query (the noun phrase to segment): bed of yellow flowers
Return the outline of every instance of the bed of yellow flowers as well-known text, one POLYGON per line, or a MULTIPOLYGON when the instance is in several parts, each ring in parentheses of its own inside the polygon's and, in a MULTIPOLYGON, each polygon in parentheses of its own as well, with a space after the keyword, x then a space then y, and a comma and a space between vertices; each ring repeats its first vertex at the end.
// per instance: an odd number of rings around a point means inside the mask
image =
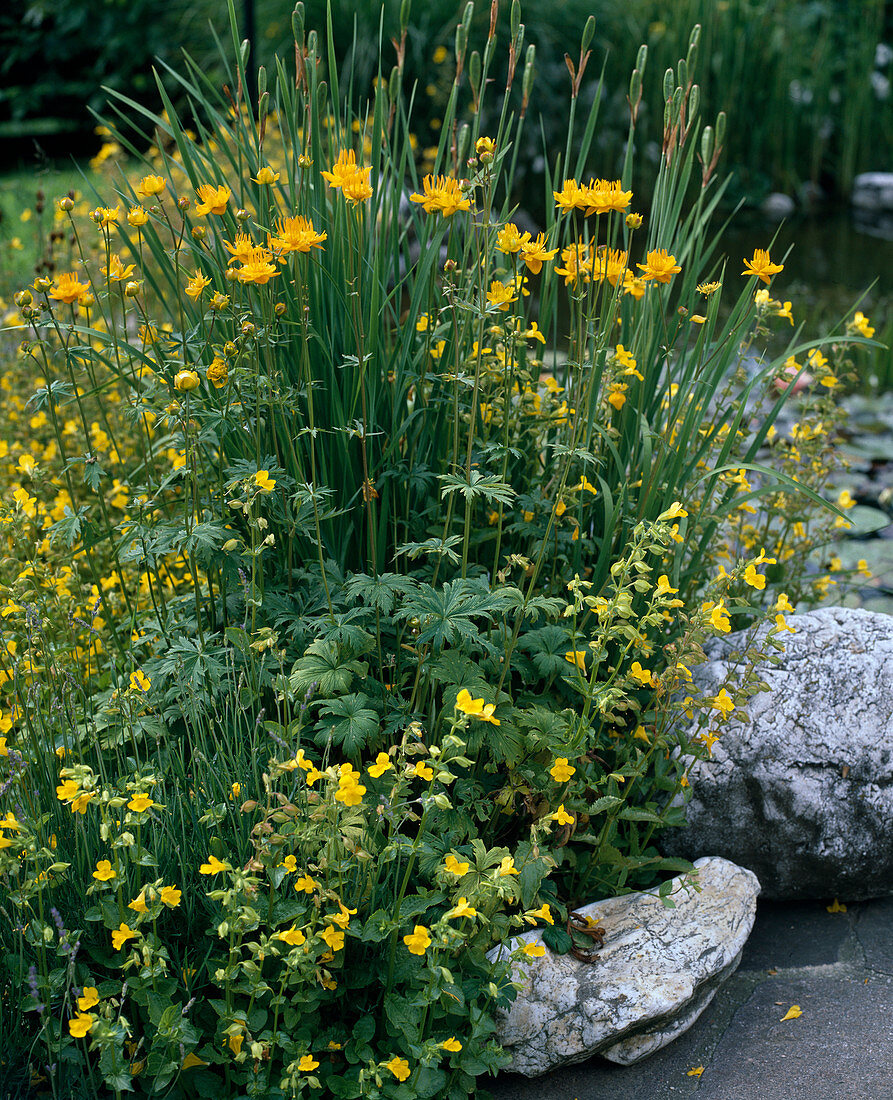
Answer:
MULTIPOLYGON (((515 996, 508 965, 487 952, 534 924, 555 952, 573 945, 568 913, 583 900, 644 886, 671 903, 669 877, 688 866, 660 855, 660 829, 681 822, 688 770, 759 687, 752 669, 783 640, 796 602, 837 583, 832 573, 806 572, 808 554, 847 521, 848 493, 823 512, 820 492, 835 468, 836 392, 848 372, 848 347, 873 335, 862 313, 836 339, 805 340, 772 282, 785 268, 764 249, 730 269, 706 247, 725 121, 699 128, 697 37, 667 87, 666 141, 649 211, 636 209, 632 158, 616 180, 584 172, 595 114, 556 166, 547 227, 527 228, 512 206, 512 152, 532 93, 534 56, 514 4, 509 58, 495 57, 495 35, 469 53, 468 18, 457 27, 455 86, 430 172, 418 174, 399 61, 356 116, 338 95, 338 73, 297 5, 295 64, 246 104, 244 50, 224 91, 206 88, 194 68, 182 76, 202 102, 196 131, 141 109, 148 155, 121 168, 96 206, 75 194, 58 197, 55 268, 18 292, 7 320, 19 349, 1 384, 10 437, 0 444, 3 648, 0 693, 0 936, 3 946, 0 1086, 12 1094, 218 1096, 464 1097, 506 1061, 494 1038, 496 1012, 515 996), (747 673, 705 698, 691 678, 710 638, 764 625, 743 642, 747 673), (502 126, 493 136, 480 133, 478 108, 491 71, 508 75, 502 126), (780 358, 759 352, 769 327, 791 324, 791 343, 780 358), (796 398, 800 420, 781 433, 776 418, 796 398)), ((571 90, 576 98, 593 35, 587 23, 571 90)), ((631 130, 635 127, 644 51, 630 82, 631 130)))

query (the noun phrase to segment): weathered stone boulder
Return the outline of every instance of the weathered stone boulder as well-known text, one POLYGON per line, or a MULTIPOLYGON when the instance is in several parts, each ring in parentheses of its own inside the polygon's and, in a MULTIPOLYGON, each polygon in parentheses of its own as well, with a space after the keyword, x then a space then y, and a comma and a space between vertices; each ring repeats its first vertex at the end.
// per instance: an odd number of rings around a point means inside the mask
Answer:
MULTIPOLYGON (((700 892, 682 886, 681 880, 674 880, 674 909, 666 908, 654 893, 636 893, 583 906, 578 912, 597 921, 606 934, 594 962, 582 962, 569 955, 547 954, 515 964, 515 975, 524 985, 507 1013, 500 1020, 496 1038, 513 1055, 509 1070, 533 1078, 561 1065, 582 1061, 595 1054, 626 1066, 652 1054, 690 1027, 737 965, 754 920, 759 884, 754 875, 721 858, 707 858, 697 861, 700 892)), ((527 942, 541 942, 540 932, 527 932, 515 938, 504 952, 527 942)))
MULTIPOLYGON (((786 636, 785 651, 777 667, 763 666, 759 674, 771 689, 749 701, 747 720, 734 715, 713 747, 712 759, 699 762, 690 773, 693 797, 687 808, 688 827, 660 834, 662 849, 692 859, 706 852, 719 854, 756 872, 766 896, 778 899, 839 898, 857 900, 893 893, 893 616, 837 606, 788 618, 797 633, 786 636)), ((695 670, 696 681, 707 694, 714 694, 736 668, 733 654, 741 639, 731 635, 712 644, 709 661, 695 670)))
POLYGON ((861 209, 874 211, 889 210, 893 211, 893 172, 869 172, 858 175, 854 180, 851 201, 854 207, 861 209))

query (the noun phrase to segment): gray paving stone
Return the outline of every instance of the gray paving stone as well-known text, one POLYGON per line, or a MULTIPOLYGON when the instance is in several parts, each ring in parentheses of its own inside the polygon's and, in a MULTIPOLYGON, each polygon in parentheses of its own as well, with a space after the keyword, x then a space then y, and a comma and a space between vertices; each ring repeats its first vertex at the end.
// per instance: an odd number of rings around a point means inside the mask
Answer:
POLYGON ((893 897, 863 903, 859 905, 855 915, 854 924, 855 932, 864 953, 866 966, 870 969, 893 975, 893 897))
POLYGON ((740 969, 764 971, 833 964, 838 961, 840 950, 851 931, 851 912, 829 914, 826 907, 831 902, 793 902, 785 903, 760 900, 758 904, 755 924, 744 950, 740 969))
POLYGON ((700 1079, 697 1100, 891 1100, 893 1096, 893 981, 818 977, 814 975, 806 978, 773 978, 761 983, 734 1017, 700 1079), (804 1013, 800 1018, 780 1022, 791 1004, 798 1004, 804 1013))

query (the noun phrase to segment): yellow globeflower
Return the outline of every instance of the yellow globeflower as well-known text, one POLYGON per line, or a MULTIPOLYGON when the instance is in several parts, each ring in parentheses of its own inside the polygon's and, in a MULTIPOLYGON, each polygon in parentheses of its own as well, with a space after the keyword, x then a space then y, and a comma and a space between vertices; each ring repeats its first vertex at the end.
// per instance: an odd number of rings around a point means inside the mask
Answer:
POLYGON ((761 249, 756 249, 751 260, 743 259, 745 267, 741 274, 753 275, 767 285, 770 281, 770 277, 783 270, 783 265, 771 263, 769 251, 761 249))
POLYGON ((196 207, 196 214, 203 216, 208 214, 221 215, 225 212, 231 195, 230 189, 225 186, 216 187, 208 184, 203 184, 196 189, 201 201, 196 207))
POLYGON ((58 285, 49 291, 49 298, 68 304, 78 302, 86 295, 90 293, 90 286, 80 283, 77 272, 72 272, 59 275, 58 280, 58 285))
POLYGON ((426 214, 439 213, 444 217, 449 217, 460 211, 468 211, 471 205, 470 199, 463 194, 459 181, 445 176, 436 177, 429 174, 422 181, 423 193, 412 193, 409 201, 421 204, 426 214))
POLYGON ((646 263, 635 265, 643 272, 642 278, 647 281, 652 281, 668 284, 674 274, 681 272, 681 268, 676 262, 676 257, 668 253, 666 249, 651 250, 647 256, 646 263))
POLYGON ((200 384, 200 380, 197 372, 190 370, 181 370, 175 375, 174 386, 177 391, 188 392, 196 389, 200 384))
POLYGON ((196 301, 200 297, 205 287, 211 285, 211 279, 197 271, 191 279, 186 284, 184 289, 185 294, 196 301))
POLYGON ((146 198, 157 196, 163 193, 166 187, 166 180, 162 177, 155 175, 147 175, 141 179, 136 191, 139 196, 146 198))
POLYGON ((259 169, 257 176, 252 178, 254 182, 263 185, 270 185, 279 181, 280 174, 273 171, 273 169, 265 165, 259 169))

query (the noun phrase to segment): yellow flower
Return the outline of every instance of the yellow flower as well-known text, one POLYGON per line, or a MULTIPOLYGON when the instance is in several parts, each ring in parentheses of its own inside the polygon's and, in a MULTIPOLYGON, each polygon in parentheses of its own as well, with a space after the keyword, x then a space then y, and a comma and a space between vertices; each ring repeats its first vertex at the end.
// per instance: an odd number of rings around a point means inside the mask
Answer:
POLYGON ((181 902, 182 892, 174 886, 163 886, 160 892, 160 899, 163 904, 170 908, 174 908, 180 905, 181 902))
POLYGON ((641 666, 640 662, 636 661, 631 665, 630 674, 634 679, 638 680, 641 685, 646 686, 653 686, 654 680, 652 671, 641 666))
POLYGON ((152 797, 142 792, 133 796, 127 805, 130 810, 141 813, 155 805, 152 797))
POLYGON ((84 296, 90 293, 90 286, 80 283, 76 271, 59 275, 58 280, 58 285, 49 291, 49 298, 69 304, 81 301, 84 296))
POLYGON ((365 786, 354 784, 340 785, 334 797, 338 801, 347 806, 356 806, 362 803, 363 796, 366 792, 365 786))
POLYGON ((385 752, 381 752, 377 754, 376 763, 368 768, 369 775, 374 778, 378 778, 386 771, 393 768, 393 764, 390 759, 389 755, 385 752))
POLYGON ((74 780, 68 779, 56 787, 57 800, 62 801, 66 801, 77 797, 79 790, 79 784, 74 780))
POLYGON ((561 212, 567 213, 575 209, 584 209, 587 204, 587 197, 585 191, 579 187, 575 180, 570 179, 564 181, 561 191, 553 191, 553 195, 556 205, 561 212))
POLYGON ((211 279, 206 277, 202 273, 197 271, 191 279, 186 284, 184 289, 185 294, 195 300, 200 297, 204 288, 211 284, 211 279))
POLYGON ((357 908, 351 909, 344 906, 343 902, 339 901, 339 907, 340 913, 327 916, 326 919, 332 921, 341 928, 348 928, 350 917, 357 914, 357 908))
POLYGON ((417 762, 410 770, 410 774, 414 775, 426 781, 431 781, 434 777, 433 769, 428 766, 423 762, 417 762))
POLYGON ((682 506, 681 502, 675 501, 669 508, 660 514, 657 518, 659 522, 677 519, 687 517, 688 513, 682 506))
POLYGON ((90 1031, 95 1021, 95 1016, 89 1013, 81 1013, 74 1018, 69 1020, 69 1031, 72 1036, 76 1038, 84 1038, 90 1031))
POLYGON ((526 943, 522 949, 523 953, 528 957, 533 958, 542 958, 545 954, 545 946, 540 943, 526 943))
POLYGON ((725 719, 735 710, 735 704, 724 687, 711 701, 711 706, 722 713, 725 719))
POLYGON ((291 928, 279 932, 275 934, 276 938, 284 942, 290 946, 298 946, 306 943, 306 937, 304 933, 293 925, 291 928))
POLYGON ((130 208, 127 215, 127 220, 129 225, 136 228, 140 227, 146 224, 149 219, 149 215, 142 206, 137 205, 130 208))
POLYGON ((209 855, 207 862, 200 865, 199 872, 203 875, 213 875, 223 871, 231 870, 230 866, 227 862, 223 862, 213 855, 209 855))
POLYGON ((461 877, 468 873, 470 866, 469 862, 460 862, 453 854, 449 854, 445 857, 444 864, 444 869, 448 872, 457 876, 461 877))
POLYGON ((632 198, 632 191, 623 191, 621 181, 590 180, 589 184, 581 188, 582 198, 586 206, 586 216, 607 213, 611 211, 623 213, 629 205, 632 198))
POLYGON ((209 382, 216 388, 220 388, 226 384, 228 380, 228 370, 226 362, 222 358, 215 356, 211 363, 207 368, 206 372, 206 376, 209 382))
POLYGON ((100 881, 109 881, 116 877, 116 873, 108 860, 100 860, 97 864, 96 869, 91 876, 100 881))
POLYGON ((462 1043, 457 1040, 453 1035, 439 1044, 440 1048, 449 1052, 460 1052, 463 1048, 462 1043))
POLYGON ((756 589, 761 590, 765 589, 766 579, 764 575, 757 571, 753 563, 749 563, 745 569, 744 575, 744 579, 747 584, 756 589))
POLYGON ((856 502, 848 490, 842 490, 837 499, 837 502, 840 508, 845 509, 849 509, 855 506, 856 502))
POLYGON ((781 1019, 781 1023, 788 1020, 795 1019, 803 1015, 802 1010, 799 1005, 792 1005, 781 1019))
POLYGON ((473 917, 477 915, 477 910, 468 904, 468 899, 465 897, 460 897, 453 908, 446 913, 444 919, 452 919, 466 917, 473 917))
POLYGON ((496 239, 496 249, 505 254, 514 254, 520 252, 523 246, 530 238, 530 234, 526 232, 522 234, 514 223, 509 222, 498 233, 496 239))
POLYGON ((310 1053, 302 1056, 298 1064, 299 1073, 309 1073, 318 1068, 320 1064, 310 1053))
POLYGON ((202 184, 196 189, 201 201, 195 208, 196 214, 202 216, 210 214, 223 215, 226 210, 231 194, 230 188, 223 186, 216 187, 209 184, 202 184))
POLYGON ((416 925, 412 933, 403 937, 403 941, 406 945, 411 954, 422 956, 430 945, 432 941, 429 932, 424 926, 416 925))
POLYGON ((119 282, 129 278, 134 270, 134 264, 124 265, 117 254, 113 254, 110 258, 107 266, 102 268, 102 273, 106 276, 109 281, 114 281, 119 282))
POLYGON ((347 201, 354 206, 369 199, 374 194, 370 183, 371 167, 365 168, 359 168, 351 175, 344 180, 341 186, 342 193, 347 201))
POLYGON ((124 943, 131 939, 138 938, 139 933, 130 928, 126 923, 122 922, 117 930, 112 930, 112 940, 114 949, 119 950, 123 947, 124 943))
POLYGON ((861 311, 857 311, 852 322, 847 327, 859 332, 865 338, 870 339, 874 336, 875 328, 870 325, 869 320, 861 311))
POLYGON ((696 288, 697 292, 706 296, 709 296, 719 289, 722 284, 718 281, 698 284, 696 288))
POLYGON ((501 861, 496 873, 500 877, 505 877, 513 875, 517 876, 521 873, 515 868, 512 856, 504 856, 501 861))
POLYGON ((586 667, 585 663, 586 651, 574 650, 565 652, 564 656, 567 661, 575 665, 580 670, 585 672, 586 667))
POLYGON ((471 203, 469 198, 464 196, 458 180, 443 176, 435 177, 429 174, 424 177, 422 183, 424 193, 412 193, 409 201, 422 204, 425 213, 439 213, 446 218, 460 211, 469 211, 471 203))
POLYGON ((145 898, 145 891, 141 891, 139 895, 128 904, 128 908, 140 914, 147 912, 148 908, 145 898))
POLYGON ((783 270, 784 265, 772 264, 768 250, 755 249, 752 260, 743 259, 745 268, 741 273, 755 276, 767 285, 770 281, 770 277, 783 270))
POLYGON ((787 612, 794 613, 795 609, 793 605, 791 605, 786 593, 780 593, 775 604, 775 610, 781 612, 787 612))
POLYGON ((276 483, 275 479, 271 478, 267 470, 259 470, 253 476, 254 485, 263 493, 269 493, 274 490, 276 483))
POLYGON ((326 232, 318 233, 311 222, 302 216, 296 216, 278 220, 276 224, 276 237, 270 237, 269 244, 271 249, 276 252, 296 252, 309 253, 312 247, 322 248, 322 244, 327 238, 326 232))
POLYGON ((708 603, 704 605, 704 610, 709 612, 710 622, 714 629, 726 633, 730 632, 730 621, 727 610, 724 604, 724 600, 720 600, 718 604, 708 603))
POLYGON ((116 224, 120 214, 120 207, 112 208, 106 208, 98 207, 92 213, 93 218, 102 228, 107 228, 116 224))
POLYGON ((335 189, 342 187, 344 180, 350 178, 357 170, 356 160, 354 150, 341 150, 330 171, 322 171, 321 175, 328 182, 329 186, 335 189))
POLYGON ((200 385, 200 381, 198 373, 192 370, 181 370, 175 375, 174 384, 175 389, 182 392, 188 392, 196 389, 200 385))
POLYGON ((500 725, 501 721, 494 717, 495 704, 484 704, 483 699, 473 699, 468 689, 461 689, 457 696, 455 707, 467 716, 496 725, 500 725))
POLYGON ((575 818, 565 810, 563 802, 559 807, 550 817, 561 825, 570 825, 574 823, 575 818))
POLYGON ((497 279, 491 282, 490 289, 486 296, 488 302, 503 311, 508 310, 510 304, 517 301, 517 297, 513 294, 514 284, 505 285, 497 279))
POLYGON ((81 995, 77 1000, 78 1007, 81 1012, 86 1012, 98 1003, 100 999, 96 987, 84 987, 81 995))
POLYGON ((651 280, 663 283, 669 283, 672 275, 681 272, 681 268, 676 262, 675 256, 668 254, 667 249, 651 250, 647 256, 645 265, 639 264, 635 265, 643 272, 642 278, 647 281, 651 280))
POLYGON ((521 258, 531 273, 537 274, 541 271, 543 263, 552 260, 558 252, 558 248, 547 250, 545 246, 545 233, 541 233, 533 240, 523 242, 521 249, 521 258))
POLYGON ((275 172, 268 166, 264 166, 259 169, 257 176, 252 178, 254 182, 260 185, 271 185, 279 181, 280 174, 275 172))
POLYGON ((296 880, 294 884, 294 889, 299 892, 303 892, 310 894, 319 888, 319 884, 309 875, 303 875, 296 880))
POLYGON ((345 933, 342 929, 331 926, 327 926, 324 931, 320 933, 320 937, 329 947, 334 953, 344 949, 345 939, 345 933))
POLYGON ((671 587, 667 574, 665 574, 659 576, 655 592, 656 596, 671 595, 678 593, 678 589, 671 587))
POLYGON ((149 175, 142 178, 136 190, 137 195, 146 198, 157 196, 164 192, 166 185, 166 180, 162 177, 154 175, 149 175))
POLYGON ((409 1063, 405 1059, 395 1056, 388 1062, 383 1065, 401 1082, 406 1080, 410 1075, 409 1063))
POLYGON ((259 285, 265 285, 272 279, 278 277, 281 273, 273 262, 273 254, 267 248, 257 247, 252 249, 236 273, 239 281, 244 284, 251 283, 259 285))
POLYGON ((539 909, 530 911, 527 915, 527 917, 541 919, 545 921, 550 925, 554 925, 554 919, 552 915, 550 907, 548 903, 544 903, 539 909))
POLYGON ((561 783, 567 782, 576 772, 576 768, 568 763, 568 758, 556 758, 555 762, 550 770, 550 774, 555 781, 561 783))

